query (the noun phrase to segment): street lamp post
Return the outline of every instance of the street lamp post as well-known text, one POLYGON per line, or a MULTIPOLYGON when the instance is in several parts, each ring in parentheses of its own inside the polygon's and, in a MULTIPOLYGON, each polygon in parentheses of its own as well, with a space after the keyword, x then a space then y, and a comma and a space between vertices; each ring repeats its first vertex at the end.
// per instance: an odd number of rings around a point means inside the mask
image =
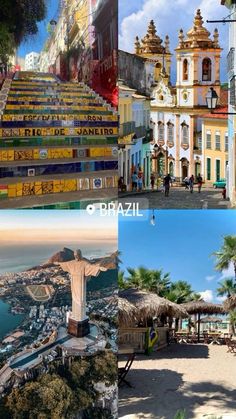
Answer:
POLYGON ((155 171, 156 175, 158 174, 157 171, 157 155, 159 147, 157 143, 156 143, 153 148, 154 154, 154 158, 152 155, 152 160, 155 159, 155 171))
POLYGON ((167 175, 169 173, 168 162, 168 146, 166 146, 165 155, 166 160, 165 163, 165 169, 167 175))
POLYGON ((213 87, 211 87, 207 93, 206 98, 206 103, 209 110, 211 110, 211 113, 214 114, 231 115, 236 115, 236 113, 232 112, 214 112, 217 106, 219 98, 216 91, 215 91, 213 87))

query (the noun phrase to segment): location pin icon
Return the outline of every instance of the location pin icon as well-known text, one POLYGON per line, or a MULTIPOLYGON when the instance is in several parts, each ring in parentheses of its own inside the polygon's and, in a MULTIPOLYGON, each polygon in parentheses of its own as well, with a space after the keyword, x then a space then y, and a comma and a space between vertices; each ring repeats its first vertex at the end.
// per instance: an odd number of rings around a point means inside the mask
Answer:
POLYGON ((87 206, 86 209, 88 214, 91 215, 95 212, 95 208, 96 209, 94 205, 91 204, 87 206))

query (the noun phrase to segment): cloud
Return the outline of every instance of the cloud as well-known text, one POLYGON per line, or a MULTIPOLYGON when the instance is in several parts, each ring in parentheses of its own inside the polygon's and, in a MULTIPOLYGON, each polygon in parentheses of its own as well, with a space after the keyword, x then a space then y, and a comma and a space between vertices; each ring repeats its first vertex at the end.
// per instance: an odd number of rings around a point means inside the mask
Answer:
POLYGON ((214 297, 213 295, 213 291, 211 290, 204 290, 206 291, 199 292, 199 293, 203 299, 204 301, 209 302, 213 302, 214 297))
POLYGON ((224 269, 221 273, 221 277, 220 275, 219 281, 226 279, 224 278, 234 277, 235 273, 234 274, 234 269, 233 264, 230 264, 229 268, 225 270, 224 269))
POLYGON ((215 279, 215 275, 208 275, 210 276, 206 276, 205 279, 206 281, 210 282, 214 280, 215 279))
MULTIPOLYGON (((119 43, 119 48, 125 51, 134 52, 134 42, 136 36, 143 37, 146 33, 148 24, 152 18, 157 26, 157 33, 163 40, 168 33, 170 40, 170 48, 172 53, 175 54, 174 48, 178 45, 178 32, 180 28, 183 28, 185 34, 193 25, 193 20, 196 10, 200 7, 205 24, 204 24, 212 34, 217 24, 206 24, 207 19, 212 20, 220 19, 227 15, 227 9, 219 4, 217 6, 215 0, 192 0, 190 3, 189 0, 160 0, 145 0, 137 12, 131 12, 121 20, 120 26, 119 43)), ((229 29, 227 25, 218 24, 220 39, 220 46, 225 49, 224 54, 224 59, 228 49, 228 31, 229 29)), ((176 70, 175 58, 173 54, 172 61, 173 59, 172 70, 174 74, 176 70)), ((137 10, 135 7, 131 10, 137 10)), ((226 73, 225 67, 223 72, 226 73)))
POLYGON ((227 297, 225 296, 217 296, 216 299, 217 302, 222 303, 226 300, 227 297))

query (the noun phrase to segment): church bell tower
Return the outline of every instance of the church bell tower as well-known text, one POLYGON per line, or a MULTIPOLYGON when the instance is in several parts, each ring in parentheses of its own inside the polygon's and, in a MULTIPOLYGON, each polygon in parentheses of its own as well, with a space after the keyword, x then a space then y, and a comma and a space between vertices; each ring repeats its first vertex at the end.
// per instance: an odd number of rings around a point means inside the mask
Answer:
POLYGON ((203 20, 200 9, 198 9, 194 18, 193 26, 187 33, 186 38, 181 28, 179 32, 179 43, 176 49, 177 69, 176 94, 177 96, 177 106, 186 107, 191 107, 206 106, 206 94, 210 87, 213 87, 220 97, 220 55, 222 50, 219 45, 219 36, 217 28, 214 30, 213 39, 210 38, 210 33, 203 25, 203 20))
POLYGON ((171 65, 171 55, 169 48, 170 41, 168 35, 165 37, 164 46, 162 40, 157 34, 156 27, 153 20, 151 20, 148 26, 147 32, 145 36, 140 40, 138 36, 136 37, 135 44, 135 54, 139 56, 143 57, 150 61, 154 66, 154 72, 153 77, 155 84, 160 79, 160 75, 165 80, 165 84, 169 84, 171 65))

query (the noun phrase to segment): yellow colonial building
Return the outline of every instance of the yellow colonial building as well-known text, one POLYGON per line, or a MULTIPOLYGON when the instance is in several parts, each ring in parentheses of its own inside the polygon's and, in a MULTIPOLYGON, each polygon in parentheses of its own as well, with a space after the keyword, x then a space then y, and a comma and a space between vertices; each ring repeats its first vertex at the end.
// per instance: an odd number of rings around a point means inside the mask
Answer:
MULTIPOLYGON (((228 120, 227 115, 219 114, 217 116, 217 111, 213 114, 210 113, 203 116, 202 123, 202 145, 204 166, 203 169, 203 175, 206 183, 211 184, 222 179, 226 179, 227 175, 228 155, 228 120)), ((227 107, 219 109, 222 112, 227 112, 228 108, 227 107)))
POLYGON ((143 95, 137 93, 136 90, 120 83, 119 90, 119 111, 120 117, 119 144, 118 158, 119 166, 119 174, 126 186, 127 190, 131 189, 131 176, 134 170, 138 171, 140 167, 143 173, 143 186, 148 188, 150 180, 150 137, 149 133, 150 113, 150 99, 143 95))

